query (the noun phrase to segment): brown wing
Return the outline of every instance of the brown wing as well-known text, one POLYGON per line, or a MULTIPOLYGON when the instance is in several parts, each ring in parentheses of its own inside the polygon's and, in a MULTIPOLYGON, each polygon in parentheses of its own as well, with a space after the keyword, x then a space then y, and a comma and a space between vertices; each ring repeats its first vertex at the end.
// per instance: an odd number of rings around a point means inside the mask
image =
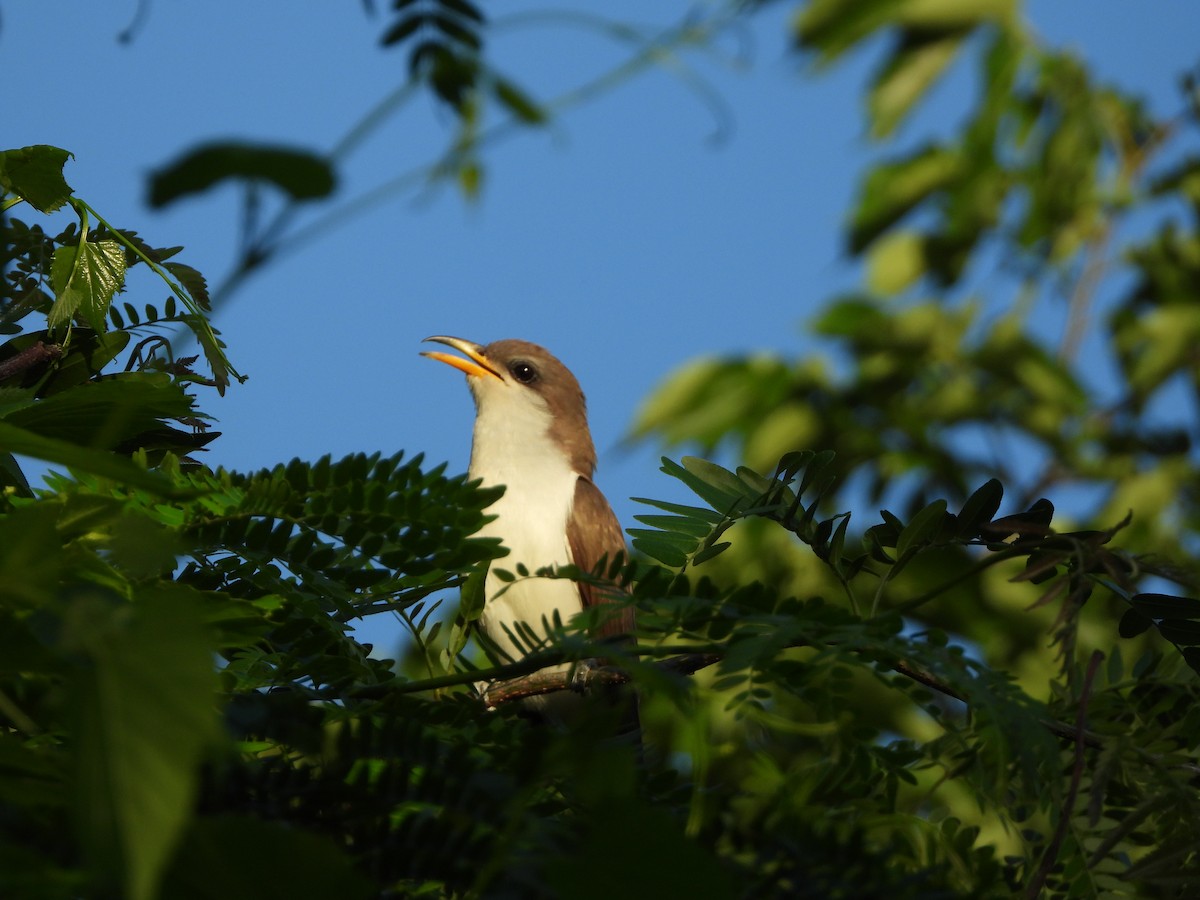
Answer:
MULTIPOLYGON (((577 482, 572 510, 566 529, 572 563, 585 572, 592 572, 601 560, 613 561, 617 554, 626 552, 624 536, 617 518, 603 495, 590 479, 580 476, 577 482)), ((627 608, 619 615, 609 619, 599 631, 598 637, 632 635, 634 626, 633 608, 627 608)), ((610 601, 612 592, 582 582, 578 584, 584 607, 610 601)))

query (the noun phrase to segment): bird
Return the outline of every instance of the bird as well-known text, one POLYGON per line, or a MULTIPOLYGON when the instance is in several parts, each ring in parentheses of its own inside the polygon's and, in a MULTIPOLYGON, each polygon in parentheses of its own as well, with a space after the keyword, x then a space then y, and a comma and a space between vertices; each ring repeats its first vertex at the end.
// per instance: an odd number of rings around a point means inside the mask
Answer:
MULTIPOLYGON (((482 345, 462 338, 438 335, 424 339, 458 350, 463 356, 430 350, 421 354, 465 372, 476 410, 468 475, 486 486, 504 485, 504 493, 487 511, 496 518, 484 525, 478 535, 499 537, 509 553, 502 563, 512 573, 521 564, 532 574, 545 567, 572 564, 586 573, 626 552, 624 534, 610 505, 593 480, 597 458, 587 419, 585 396, 576 378, 563 363, 543 347, 521 339, 505 339, 482 345)), ((485 602, 478 623, 491 644, 513 661, 523 658, 557 618, 566 623, 579 611, 616 600, 617 590, 579 581, 531 576, 508 581, 497 574, 494 562, 484 583, 485 602)), ((631 605, 619 603, 594 631, 595 638, 631 637, 635 617, 631 605)), ((555 703, 545 696, 528 698, 528 707, 544 711, 555 703)))

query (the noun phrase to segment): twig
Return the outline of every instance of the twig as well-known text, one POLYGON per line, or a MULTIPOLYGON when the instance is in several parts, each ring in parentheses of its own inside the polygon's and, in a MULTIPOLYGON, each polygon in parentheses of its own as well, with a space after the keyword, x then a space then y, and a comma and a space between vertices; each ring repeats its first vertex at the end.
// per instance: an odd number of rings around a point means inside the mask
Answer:
POLYGON ((1097 649, 1091 656, 1082 689, 1076 718, 1074 763, 1067 797, 1060 813, 1059 821, 1051 841, 1044 853, 1038 869, 1028 886, 1024 896, 1032 900, 1040 894, 1048 876, 1055 863, 1073 813, 1083 772, 1085 741, 1085 725, 1087 708, 1095 676, 1104 654, 1097 649))
POLYGON ((47 344, 39 340, 37 343, 19 352, 9 359, 0 362, 0 382, 5 380, 37 365, 62 357, 62 346, 55 343, 47 344))
MULTIPOLYGON (((519 677, 495 682, 483 692, 483 700, 489 708, 539 695, 574 689, 590 690, 594 685, 617 685, 629 682, 631 677, 628 671, 614 666, 581 665, 570 671, 542 671, 519 677)), ((688 675, 720 661, 723 657, 713 654, 690 654, 670 658, 654 664, 659 670, 675 674, 688 675)))

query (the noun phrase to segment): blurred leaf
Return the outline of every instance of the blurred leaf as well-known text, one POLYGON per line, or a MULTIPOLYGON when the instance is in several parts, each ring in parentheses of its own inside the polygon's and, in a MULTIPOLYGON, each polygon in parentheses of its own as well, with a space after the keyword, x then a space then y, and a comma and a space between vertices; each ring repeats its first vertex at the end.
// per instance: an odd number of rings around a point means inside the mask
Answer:
POLYGON ((901 293, 919 280, 925 272, 924 238, 916 232, 904 230, 890 233, 875 242, 870 251, 867 262, 867 284, 872 292, 886 296, 901 293))
POLYGON ((712 856, 682 834, 679 825, 664 811, 636 801, 610 801, 590 811, 587 835, 573 852, 550 858, 545 864, 547 882, 558 897, 570 897, 576 900, 610 900, 615 896, 637 900, 656 900, 665 896, 688 897, 697 900, 721 900, 742 895, 735 880, 712 856))
POLYGON ((879 138, 889 136, 902 121, 955 57, 969 31, 959 28, 936 30, 926 29, 906 29, 902 32, 899 42, 876 77, 868 96, 868 105, 872 137, 879 138))
POLYGON ((819 51, 823 62, 832 61, 879 29, 891 26, 910 30, 935 32, 964 31, 990 21, 1004 22, 1013 18, 1018 7, 1016 0, 814 0, 807 4, 796 20, 796 37, 800 48, 819 51))
POLYGON ((1136 609, 1130 609, 1120 618, 1118 629, 1120 636, 1127 639, 1132 638, 1147 631, 1155 625, 1155 621, 1136 609))
POLYGON ((233 179, 269 182, 295 200, 317 199, 331 194, 335 184, 335 173, 330 163, 320 155, 307 151, 284 147, 231 142, 210 144, 191 151, 151 175, 149 201, 151 207, 161 207, 189 194, 205 191, 224 180, 233 179))
POLYGON ((514 83, 501 77, 495 77, 490 84, 497 100, 519 120, 526 124, 533 125, 543 124, 547 118, 545 111, 514 83))
POLYGON ((158 884, 190 818, 195 797, 202 755, 219 738, 214 704, 216 683, 209 642, 194 609, 145 594, 133 610, 89 594, 80 594, 69 609, 63 644, 86 653, 91 665, 79 670, 72 690, 78 733, 75 788, 76 824, 83 844, 97 865, 113 874, 124 886, 124 895, 132 900, 150 900, 158 895, 158 884))
POLYGON ((376 888, 330 840, 277 823, 244 816, 221 816, 196 820, 189 829, 166 879, 163 896, 185 900, 329 900, 334 897, 347 900, 366 900, 379 894, 376 888))
POLYGON ((851 253, 857 254, 932 194, 952 184, 963 172, 963 162, 955 151, 936 146, 929 146, 898 161, 882 164, 871 170, 860 189, 858 205, 853 215, 849 237, 851 253))

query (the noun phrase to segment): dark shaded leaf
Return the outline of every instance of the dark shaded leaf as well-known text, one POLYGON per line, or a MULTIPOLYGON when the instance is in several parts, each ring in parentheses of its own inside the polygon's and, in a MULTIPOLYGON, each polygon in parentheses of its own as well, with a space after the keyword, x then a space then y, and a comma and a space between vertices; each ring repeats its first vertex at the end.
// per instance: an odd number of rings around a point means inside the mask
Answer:
POLYGON ((1156 619, 1200 619, 1200 599, 1156 593, 1140 593, 1132 597, 1133 608, 1146 616, 1156 619))
POLYGON ((148 201, 152 207, 161 207, 190 194, 204 191, 227 179, 264 181, 272 184, 296 200, 318 199, 332 193, 335 183, 335 173, 330 163, 323 157, 307 150, 245 143, 214 143, 191 151, 151 175, 148 201))

